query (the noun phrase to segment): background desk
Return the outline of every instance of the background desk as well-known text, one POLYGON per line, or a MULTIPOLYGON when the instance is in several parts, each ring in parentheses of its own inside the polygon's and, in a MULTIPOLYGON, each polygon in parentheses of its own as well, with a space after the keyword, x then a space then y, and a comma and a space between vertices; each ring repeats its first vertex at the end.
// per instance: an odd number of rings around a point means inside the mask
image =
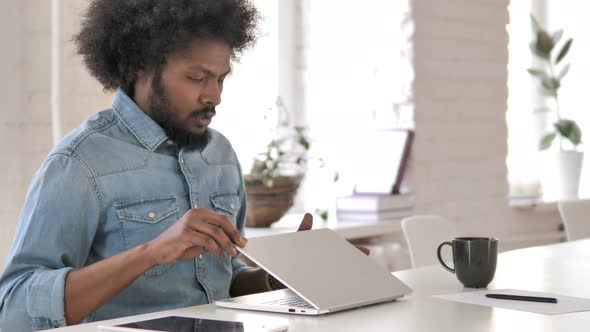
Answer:
MULTIPOLYGON (((289 326, 288 331, 467 331, 585 331, 590 327, 590 312, 583 312, 549 316, 512 310, 464 304, 431 298, 435 295, 462 291, 463 289, 453 275, 438 266, 429 266, 417 269, 395 272, 396 276, 413 288, 414 292, 411 296, 393 302, 314 317, 310 317, 282 314, 275 314, 217 308, 213 305, 205 305, 112 320, 100 324, 109 324, 170 315, 175 315, 226 320, 282 323, 289 326)), ((587 283, 590 278, 590 239, 535 248, 523 249, 500 254, 496 276, 489 288, 509 288, 560 293, 566 295, 590 298, 590 288, 587 283)), ((76 331, 85 332, 96 331, 98 323, 93 323, 60 329, 53 331, 76 331)))
MULTIPOLYGON (((345 238, 349 240, 376 237, 397 233, 401 233, 401 219, 396 221, 368 223, 364 222, 325 222, 318 218, 314 217, 313 229, 324 228, 328 228, 332 229, 345 238)), ((246 227, 245 232, 246 237, 255 237, 271 235, 296 231, 303 219, 303 214, 288 214, 279 221, 271 225, 271 227, 259 228, 246 227)))

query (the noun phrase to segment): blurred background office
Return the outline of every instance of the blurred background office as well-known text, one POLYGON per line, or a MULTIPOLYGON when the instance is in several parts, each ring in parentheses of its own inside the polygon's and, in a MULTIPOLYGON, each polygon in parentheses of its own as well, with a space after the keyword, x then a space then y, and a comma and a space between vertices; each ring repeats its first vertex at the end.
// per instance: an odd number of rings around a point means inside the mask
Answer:
MULTIPOLYGON (((368 151, 387 158, 388 146, 367 146, 370 134, 383 129, 410 128, 416 131, 411 157, 409 190, 415 195, 414 213, 443 215, 460 233, 499 236, 501 250, 558 242, 564 238, 556 202, 560 198, 550 186, 555 175, 537 150, 537 140, 552 122, 534 109, 543 102, 534 79, 526 70, 536 64, 528 45, 533 39, 529 14, 533 12, 550 31, 564 29, 563 38, 575 38, 567 60, 572 67, 560 90, 560 108, 568 117, 575 118, 584 133, 590 133, 590 114, 585 97, 584 82, 590 70, 587 10, 590 5, 580 1, 437 0, 391 1, 375 0, 255 0, 264 15, 259 43, 237 62, 224 90, 223 100, 212 126, 230 138, 246 172, 256 154, 264 150, 272 134, 273 105, 280 96, 294 123, 306 128, 312 143, 310 154, 323 157, 326 168, 310 167, 292 212, 330 210, 336 196, 351 193, 358 178, 372 175, 374 166, 359 156, 368 151), (334 183, 331 173, 339 173, 339 180, 334 183)), ((0 74, 0 115, 0 265, 5 261, 30 179, 55 143, 88 116, 110 106, 112 94, 103 92, 101 86, 87 73, 70 38, 78 29, 87 0, 4 0, 0 6, 0 74)), ((579 196, 590 194, 590 173, 585 165, 580 183, 579 196)))

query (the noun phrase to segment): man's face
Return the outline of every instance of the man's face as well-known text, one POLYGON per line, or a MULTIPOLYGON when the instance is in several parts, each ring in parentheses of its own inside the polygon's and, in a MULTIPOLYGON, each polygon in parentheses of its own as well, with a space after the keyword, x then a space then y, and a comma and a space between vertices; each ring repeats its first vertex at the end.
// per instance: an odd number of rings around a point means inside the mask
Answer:
POLYGON ((207 144, 210 136, 207 129, 215 113, 215 108, 221 101, 221 94, 223 87, 223 81, 230 71, 230 47, 224 42, 199 39, 192 42, 187 50, 170 55, 164 65, 156 70, 152 78, 149 96, 149 114, 166 132, 169 137, 181 146, 197 149, 203 149, 207 144))

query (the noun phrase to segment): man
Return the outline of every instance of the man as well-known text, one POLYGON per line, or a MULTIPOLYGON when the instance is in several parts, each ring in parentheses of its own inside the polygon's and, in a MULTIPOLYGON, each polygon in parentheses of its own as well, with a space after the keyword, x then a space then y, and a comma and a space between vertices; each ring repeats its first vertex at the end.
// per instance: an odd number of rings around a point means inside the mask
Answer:
MULTIPOLYGON (((0 278, 0 330, 5 331, 30 331, 206 303, 228 297, 269 290, 280 286, 262 270, 248 267, 239 261, 235 246, 245 247, 246 241, 242 236, 245 220, 246 199, 239 164, 233 149, 225 137, 208 127, 219 103, 224 80, 231 71, 231 59, 255 42, 258 12, 249 2, 238 0, 93 0, 75 41, 89 71, 107 90, 116 91, 112 107, 86 120, 55 147, 32 180, 6 266, 0 278)), ((311 215, 306 215, 300 229, 311 229, 311 215)))

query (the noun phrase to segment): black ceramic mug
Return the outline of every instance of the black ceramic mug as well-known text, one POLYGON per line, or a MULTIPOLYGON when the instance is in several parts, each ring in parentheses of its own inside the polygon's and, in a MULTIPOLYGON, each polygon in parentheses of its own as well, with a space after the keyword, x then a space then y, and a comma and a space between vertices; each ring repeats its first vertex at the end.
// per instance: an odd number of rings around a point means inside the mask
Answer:
POLYGON ((484 288, 492 281, 495 273, 497 260, 497 240, 493 238, 483 237, 458 237, 449 242, 444 242, 439 245, 437 249, 438 260, 446 270, 455 274, 457 278, 465 287, 476 288, 484 288), (446 265, 441 256, 441 250, 444 245, 448 245, 452 247, 452 253, 454 269, 446 265))

